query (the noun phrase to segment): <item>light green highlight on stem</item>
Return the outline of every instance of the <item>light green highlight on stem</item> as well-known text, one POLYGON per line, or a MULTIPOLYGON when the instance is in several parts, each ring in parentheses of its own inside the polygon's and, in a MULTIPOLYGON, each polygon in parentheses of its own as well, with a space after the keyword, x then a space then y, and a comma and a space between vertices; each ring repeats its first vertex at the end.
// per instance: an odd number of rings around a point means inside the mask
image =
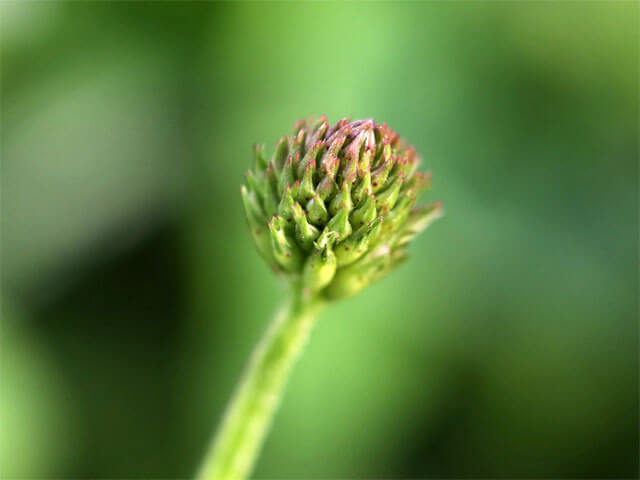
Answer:
POLYGON ((288 299, 284 306, 279 310, 251 356, 249 363, 230 403, 214 440, 208 450, 197 477, 200 480, 237 480, 244 479, 250 474, 281 398, 292 367, 299 356, 308 338, 316 318, 324 303, 320 298, 303 295, 299 281, 294 281, 291 285, 288 299))

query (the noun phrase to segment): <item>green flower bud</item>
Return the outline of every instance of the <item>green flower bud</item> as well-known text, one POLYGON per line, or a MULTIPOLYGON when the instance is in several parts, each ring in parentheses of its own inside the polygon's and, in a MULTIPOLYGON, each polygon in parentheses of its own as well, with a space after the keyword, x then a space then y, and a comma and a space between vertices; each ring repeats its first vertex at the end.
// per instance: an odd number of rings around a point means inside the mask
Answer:
POLYGON ((431 175, 418 172, 419 158, 415 150, 403 141, 385 124, 377 124, 371 119, 352 122, 345 118, 330 126, 326 117, 297 121, 291 136, 285 136, 277 144, 271 160, 267 163, 262 145, 254 146, 254 162, 241 191, 249 228, 260 253, 274 269, 287 275, 301 278, 306 291, 332 299, 353 295, 406 260, 406 247, 409 241, 441 215, 441 205, 437 203, 415 208, 418 195, 430 187, 431 175))

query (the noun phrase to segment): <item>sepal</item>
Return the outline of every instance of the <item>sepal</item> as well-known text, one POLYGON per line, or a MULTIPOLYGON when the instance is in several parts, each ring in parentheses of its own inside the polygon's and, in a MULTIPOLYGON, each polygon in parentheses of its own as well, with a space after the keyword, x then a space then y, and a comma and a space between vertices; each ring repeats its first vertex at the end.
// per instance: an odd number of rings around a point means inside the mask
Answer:
POLYGON ((332 245, 337 235, 333 231, 322 235, 314 245, 315 249, 306 261, 303 272, 303 284, 304 288, 313 293, 320 291, 328 285, 332 280, 335 274, 337 267, 337 261, 336 256, 332 249, 332 245))
POLYGON ((302 255, 295 243, 285 232, 284 225, 284 220, 277 216, 272 218, 268 225, 274 257, 283 270, 290 272, 297 272, 302 264, 302 255))

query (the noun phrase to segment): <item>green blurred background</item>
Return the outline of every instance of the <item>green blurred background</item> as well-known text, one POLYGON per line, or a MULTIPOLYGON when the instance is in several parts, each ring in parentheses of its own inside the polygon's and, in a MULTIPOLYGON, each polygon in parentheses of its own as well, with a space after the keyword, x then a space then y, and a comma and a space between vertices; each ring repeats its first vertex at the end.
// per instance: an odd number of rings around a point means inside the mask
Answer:
POLYGON ((324 313, 292 380, 254 476, 261 478, 522 477, 637 477, 638 465, 638 2, 213 3, 27 2, 2 2, 2 276, 0 473, 5 477, 107 478, 190 477, 248 355, 280 299, 280 286, 254 251, 246 230, 238 191, 255 141, 272 145, 301 116, 326 113, 332 122, 344 116, 384 120, 417 147, 435 178, 428 200, 443 200, 447 215, 412 244, 412 260, 381 282, 324 313))

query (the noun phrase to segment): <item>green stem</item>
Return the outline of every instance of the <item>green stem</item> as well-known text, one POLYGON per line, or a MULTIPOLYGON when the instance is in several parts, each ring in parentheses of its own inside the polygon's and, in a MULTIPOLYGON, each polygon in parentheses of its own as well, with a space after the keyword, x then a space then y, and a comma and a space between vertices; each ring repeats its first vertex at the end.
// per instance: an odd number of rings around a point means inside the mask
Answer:
POLYGON ((298 282, 292 282, 289 299, 283 307, 275 316, 271 324, 252 354, 248 365, 227 409, 221 425, 206 455, 198 475, 199 480, 240 480, 246 478, 250 473, 278 405, 291 369, 307 340, 315 319, 323 304, 321 300, 303 295, 298 282))

